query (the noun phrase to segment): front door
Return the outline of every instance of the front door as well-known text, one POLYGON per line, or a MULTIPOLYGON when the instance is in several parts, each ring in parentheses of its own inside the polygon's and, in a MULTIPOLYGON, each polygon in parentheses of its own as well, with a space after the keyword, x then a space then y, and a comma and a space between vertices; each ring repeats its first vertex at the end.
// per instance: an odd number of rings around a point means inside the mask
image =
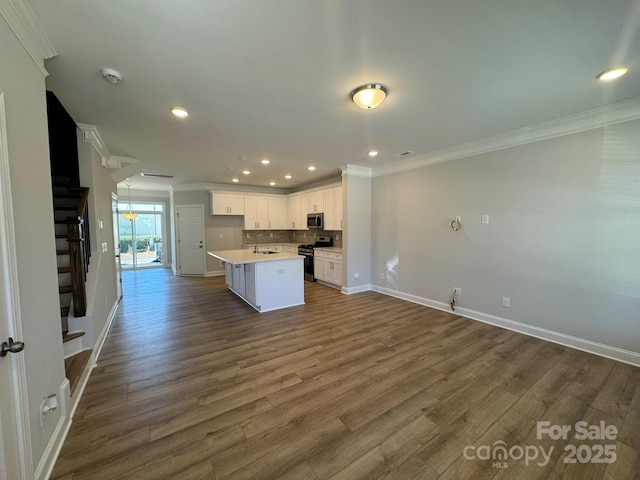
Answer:
POLYGON ((204 231, 204 207, 201 205, 193 206, 177 206, 176 209, 178 229, 179 259, 179 267, 178 272, 182 275, 203 275, 205 270, 204 231))

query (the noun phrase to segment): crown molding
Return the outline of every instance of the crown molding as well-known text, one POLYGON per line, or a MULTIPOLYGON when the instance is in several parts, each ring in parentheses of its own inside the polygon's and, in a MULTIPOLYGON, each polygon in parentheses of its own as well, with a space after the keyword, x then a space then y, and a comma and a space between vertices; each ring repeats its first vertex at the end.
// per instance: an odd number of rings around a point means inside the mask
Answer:
POLYGON ((100 155, 102 159, 103 166, 108 166, 104 164, 111 156, 106 145, 102 139, 97 129, 94 125, 82 124, 76 124, 79 129, 81 130, 84 143, 91 143, 92 145, 100 155))
POLYGON ((342 176, 348 175, 349 176, 355 176, 368 178, 372 178, 372 169, 368 167, 350 164, 342 165, 339 167, 342 171, 342 176))
POLYGON ((9 27, 14 33, 45 78, 49 74, 44 67, 44 60, 54 57, 57 53, 37 18, 27 3, 22 0, 0 0, 0 14, 4 19, 9 27))
POLYGON ((508 132, 476 141, 456 146, 425 155, 409 160, 380 166, 373 169, 373 177, 382 176, 458 159, 477 155, 508 148, 582 132, 615 124, 640 119, 640 97, 634 99, 573 115, 508 132))

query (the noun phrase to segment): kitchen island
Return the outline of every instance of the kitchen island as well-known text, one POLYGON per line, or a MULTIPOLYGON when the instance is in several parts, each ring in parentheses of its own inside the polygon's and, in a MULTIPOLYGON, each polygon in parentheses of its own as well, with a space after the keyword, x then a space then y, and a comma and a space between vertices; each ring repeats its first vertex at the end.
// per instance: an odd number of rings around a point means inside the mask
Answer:
POLYGON ((304 304, 304 258, 296 253, 264 251, 255 252, 252 248, 239 250, 207 251, 208 255, 225 262, 225 278, 230 290, 245 301, 259 312, 265 312, 289 307, 304 304))

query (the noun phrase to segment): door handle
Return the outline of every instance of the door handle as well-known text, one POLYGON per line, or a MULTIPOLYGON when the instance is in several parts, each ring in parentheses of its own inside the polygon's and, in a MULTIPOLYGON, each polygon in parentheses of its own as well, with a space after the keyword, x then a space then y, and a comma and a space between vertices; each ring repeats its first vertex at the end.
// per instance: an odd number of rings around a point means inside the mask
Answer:
POLYGON ((0 357, 5 357, 9 353, 17 353, 23 350, 25 346, 24 342, 14 342, 13 338, 9 337, 7 342, 3 342, 0 346, 0 357))

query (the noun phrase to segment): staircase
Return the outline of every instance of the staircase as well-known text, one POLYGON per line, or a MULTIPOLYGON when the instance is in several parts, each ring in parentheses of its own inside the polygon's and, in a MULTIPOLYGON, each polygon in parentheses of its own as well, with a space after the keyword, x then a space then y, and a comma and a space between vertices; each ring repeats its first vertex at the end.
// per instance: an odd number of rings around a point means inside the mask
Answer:
POLYGON ((81 330, 69 330, 69 314, 76 318, 85 316, 87 306, 85 286, 91 251, 90 244, 87 201, 89 189, 77 186, 71 178, 54 176, 52 182, 56 249, 58 272, 58 287, 60 298, 60 311, 62 338, 64 345, 66 375, 71 385, 72 394, 91 355, 91 350, 83 347, 82 337, 86 334, 81 330))

